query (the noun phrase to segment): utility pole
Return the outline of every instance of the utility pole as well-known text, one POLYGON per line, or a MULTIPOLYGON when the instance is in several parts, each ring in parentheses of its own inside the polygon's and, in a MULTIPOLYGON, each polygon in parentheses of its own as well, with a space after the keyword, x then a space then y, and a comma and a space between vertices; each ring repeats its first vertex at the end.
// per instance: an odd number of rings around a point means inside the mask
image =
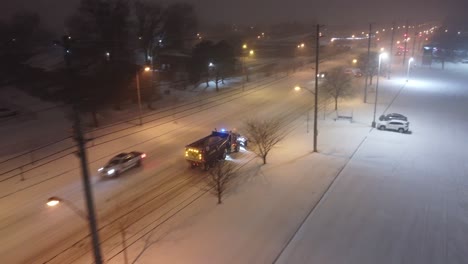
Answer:
POLYGON ((405 34, 405 38, 404 42, 405 42, 404 46, 403 61, 403 66, 405 66, 406 58, 407 47, 408 39, 408 21, 407 19, 405 27, 406 29, 405 34))
POLYGON ((393 53, 394 37, 396 29, 396 24, 397 23, 393 22, 392 27, 392 31, 390 47, 389 56, 388 73, 388 74, 387 78, 390 79, 392 63, 393 63, 393 53))
POLYGON ((364 97, 364 103, 367 103, 367 98, 368 82, 369 74, 370 56, 371 41, 372 31, 372 25, 370 22, 369 26, 368 39, 368 48, 367 55, 366 74, 365 78, 364 97))
MULTIPOLYGON (((82 172, 83 187, 84 187, 87 210, 88 210, 87 217, 92 238, 93 249, 95 261, 95 264, 103 264, 99 241, 99 237, 97 229, 97 224, 92 193, 89 177, 84 137, 82 132, 78 106, 77 97, 73 95, 74 99, 73 104, 74 130, 74 138, 77 142, 78 148, 78 153, 80 160, 82 172)), ((71 57, 72 51, 71 46, 72 42, 70 36, 62 36, 62 42, 56 42, 56 44, 60 44, 64 49, 64 56, 68 77, 68 88, 72 94, 76 91, 73 86, 75 82, 73 70, 71 66, 71 57)))
POLYGON ((411 57, 414 58, 415 54, 416 40, 417 36, 418 38, 418 33, 416 31, 415 29, 415 31, 413 41, 412 49, 412 53, 411 57))
POLYGON ((316 29, 316 49, 315 60, 316 58, 315 65, 315 83, 314 104, 314 131, 313 148, 313 152, 318 152, 317 149, 317 141, 318 131, 317 127, 318 111, 318 84, 319 64, 319 48, 320 44, 319 40, 320 36, 320 24, 317 24, 316 29))
POLYGON ((98 230, 97 229, 97 223, 95 213, 93 198, 89 176, 87 161, 86 151, 85 146, 85 140, 82 133, 79 112, 76 105, 73 108, 75 120, 75 135, 79 150, 79 154, 81 165, 82 173, 82 177, 85 194, 89 227, 91 232, 95 262, 97 264, 103 264, 100 250, 98 230))

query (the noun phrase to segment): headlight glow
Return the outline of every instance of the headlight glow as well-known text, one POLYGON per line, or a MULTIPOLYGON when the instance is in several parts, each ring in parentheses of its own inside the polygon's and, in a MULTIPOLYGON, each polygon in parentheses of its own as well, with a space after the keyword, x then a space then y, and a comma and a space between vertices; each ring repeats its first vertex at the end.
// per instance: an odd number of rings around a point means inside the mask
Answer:
POLYGON ((115 170, 116 169, 112 169, 108 171, 107 174, 110 175, 114 174, 115 170))

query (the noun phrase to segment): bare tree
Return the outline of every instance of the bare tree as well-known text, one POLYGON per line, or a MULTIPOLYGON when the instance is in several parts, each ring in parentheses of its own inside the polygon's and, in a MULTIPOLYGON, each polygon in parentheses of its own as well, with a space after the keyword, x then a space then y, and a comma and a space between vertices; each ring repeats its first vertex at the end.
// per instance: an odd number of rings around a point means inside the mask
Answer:
POLYGON ((329 71, 325 80, 324 79, 323 87, 328 94, 334 99, 335 103, 335 111, 338 110, 338 99, 346 96, 350 95, 352 86, 351 87, 352 75, 345 73, 344 69, 340 67, 336 67, 329 71))
POLYGON ((368 76, 368 79, 369 85, 372 85, 374 76, 377 74, 378 63, 378 59, 379 53, 374 51, 371 51, 369 55, 369 59, 367 53, 363 53, 359 55, 358 60, 358 66, 362 72, 368 76))
POLYGON ((198 25, 198 21, 194 6, 192 4, 184 3, 179 3, 175 2, 177 3, 172 3, 167 6, 164 13, 164 25, 163 30, 165 47, 173 49, 185 49, 187 44, 191 42, 197 31, 198 25))
POLYGON ((214 168, 210 170, 210 174, 207 179, 208 187, 214 195, 216 195, 218 199, 218 204, 222 204, 222 199, 226 192, 236 175, 235 168, 233 164, 223 160, 217 162, 214 168))
POLYGON ((252 119, 245 121, 244 126, 244 133, 247 137, 250 142, 252 151, 256 153, 263 160, 263 164, 266 164, 267 162, 266 158, 272 148, 278 143, 286 136, 287 132, 284 128, 284 118, 280 117, 276 117, 269 119, 252 119))
POLYGON ((142 1, 135 1, 135 15, 137 22, 136 24, 140 42, 141 46, 145 53, 145 59, 148 64, 150 62, 150 58, 155 56, 155 51, 159 45, 159 40, 162 39, 163 17, 163 8, 160 4, 152 2, 142 1))

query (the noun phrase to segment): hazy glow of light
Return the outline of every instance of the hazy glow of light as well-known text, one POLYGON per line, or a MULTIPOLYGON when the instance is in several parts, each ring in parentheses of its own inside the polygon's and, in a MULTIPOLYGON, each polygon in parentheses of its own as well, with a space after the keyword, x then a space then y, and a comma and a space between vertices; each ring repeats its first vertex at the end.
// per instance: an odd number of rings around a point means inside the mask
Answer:
POLYGON ((52 197, 48 199, 47 206, 52 207, 57 205, 61 202, 60 201, 58 198, 52 197))

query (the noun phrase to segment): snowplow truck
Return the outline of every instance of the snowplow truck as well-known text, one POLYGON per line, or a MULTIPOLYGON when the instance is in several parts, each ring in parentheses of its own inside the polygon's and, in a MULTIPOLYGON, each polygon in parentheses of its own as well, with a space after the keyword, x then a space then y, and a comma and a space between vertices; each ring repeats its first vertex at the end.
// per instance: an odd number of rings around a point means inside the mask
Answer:
POLYGON ((241 144, 239 134, 234 133, 230 131, 213 131, 211 134, 190 144, 185 147, 185 159, 188 161, 192 168, 196 167, 200 167, 205 170, 214 165, 216 161, 225 159, 227 154, 233 152, 238 152, 241 144))

